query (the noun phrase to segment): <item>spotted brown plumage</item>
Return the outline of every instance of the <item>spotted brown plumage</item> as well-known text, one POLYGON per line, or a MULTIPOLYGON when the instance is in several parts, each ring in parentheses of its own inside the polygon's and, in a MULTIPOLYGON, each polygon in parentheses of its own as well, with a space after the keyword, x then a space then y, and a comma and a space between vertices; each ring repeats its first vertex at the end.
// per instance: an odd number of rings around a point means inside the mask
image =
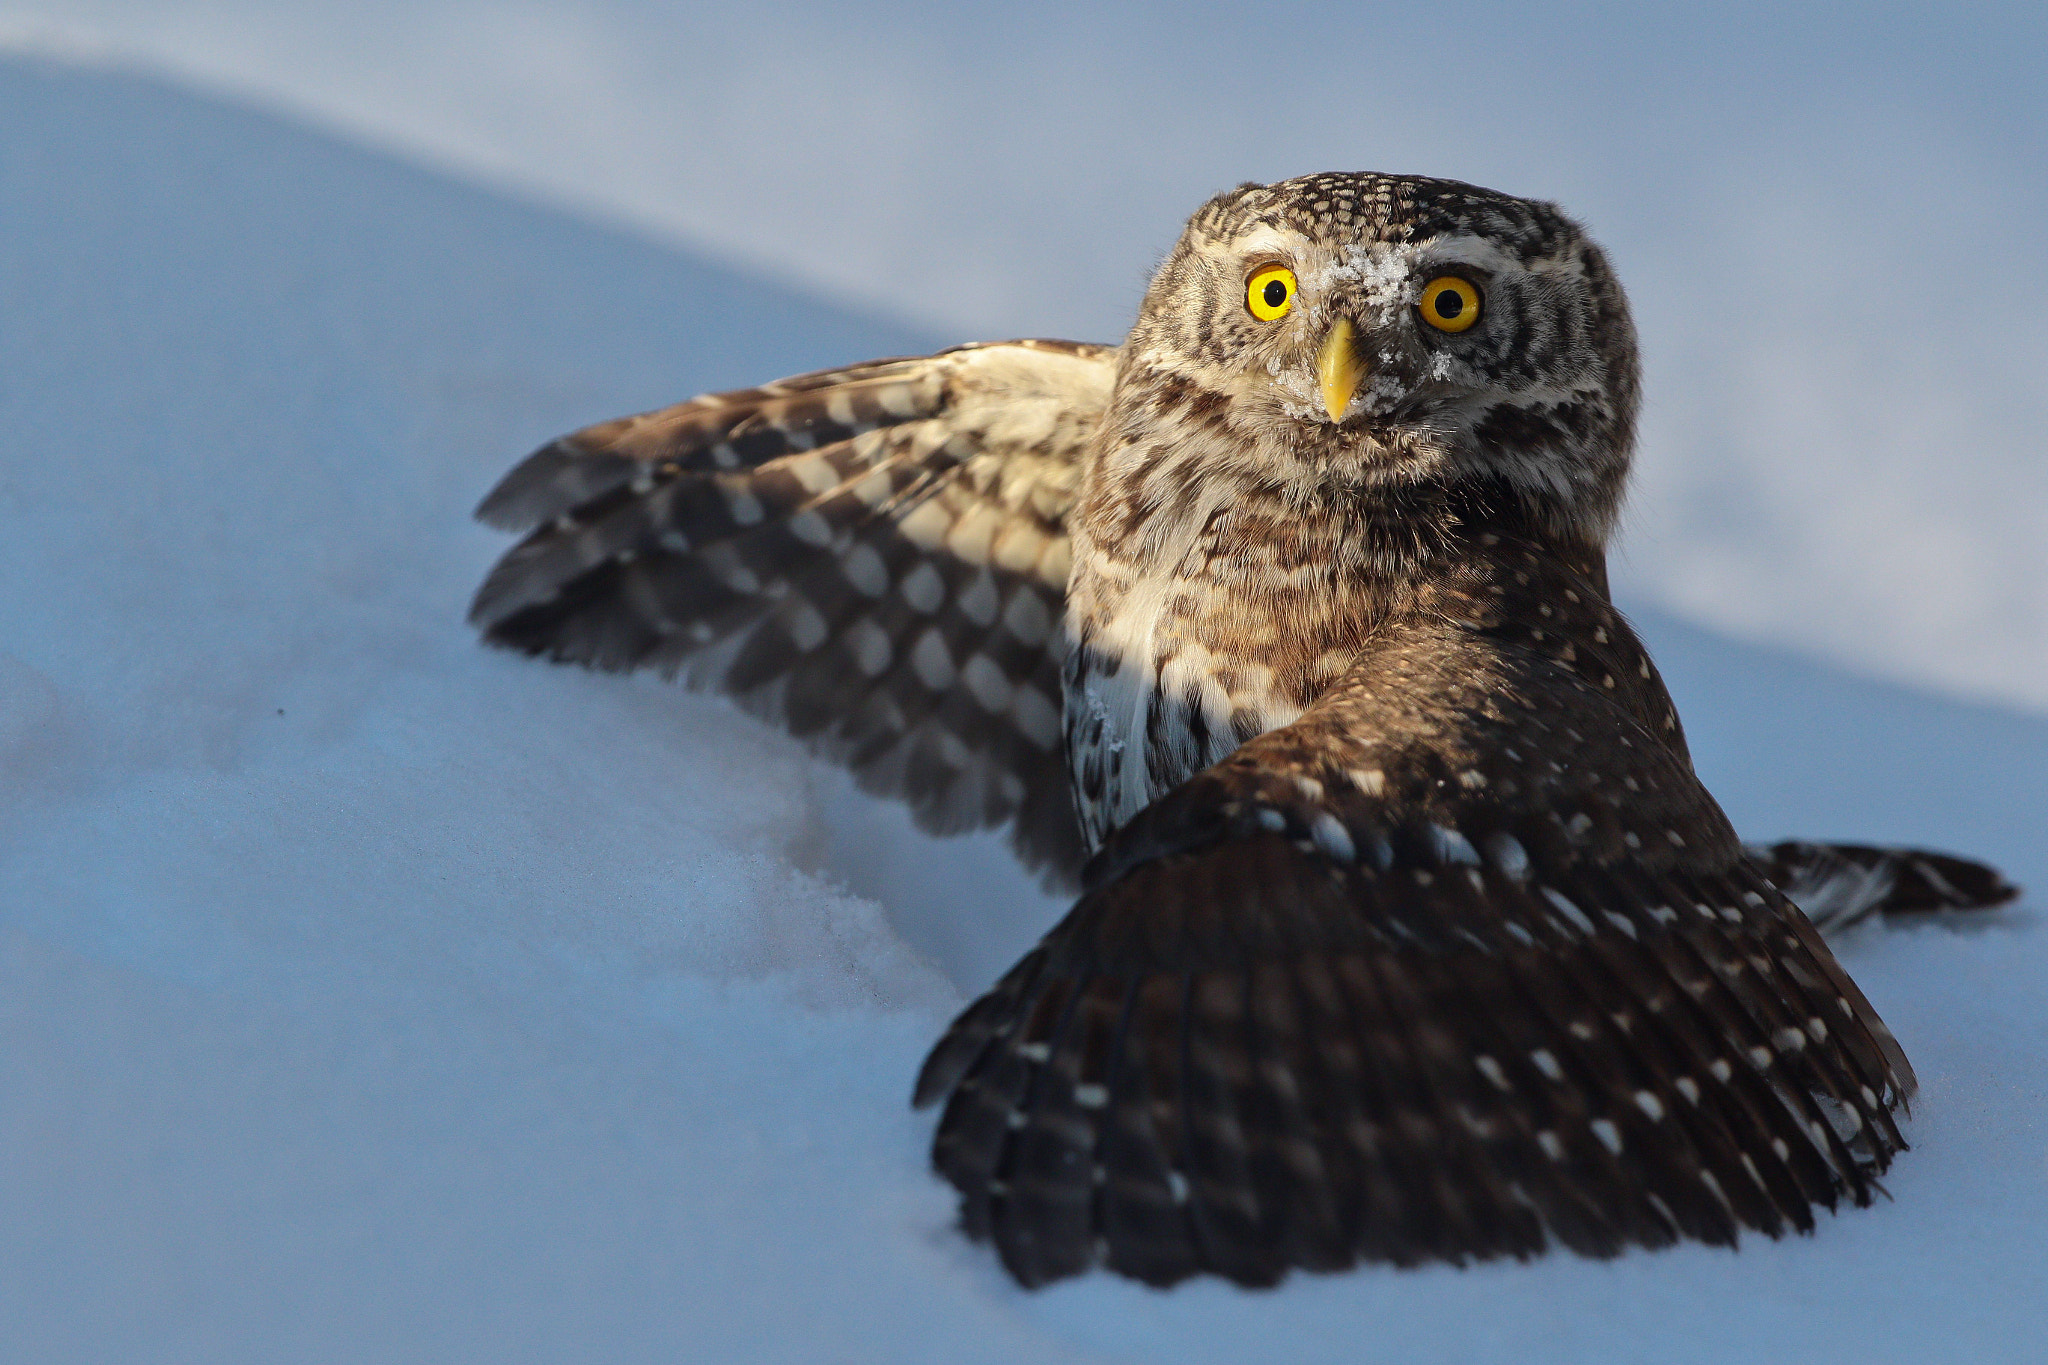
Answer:
POLYGON ((1904 1053, 1804 919, 1760 873, 1691 771, 1655 671, 1592 582, 1541 543, 1466 524, 1351 669, 1300 716, 1195 775, 1112 834, 1089 868, 1088 889, 1067 919, 957 1024, 928 1059, 917 1097, 946 1100, 934 1160, 963 1193, 964 1222, 1028 1285, 1101 1264, 1157 1284, 1206 1270, 1262 1285, 1297 1267, 1531 1255, 1555 1243, 1585 1254, 1813 1227, 1813 1205, 1864 1204, 1902 1141, 1890 1113, 1914 1087, 1904 1053), (1578 601, 1537 636, 1537 605, 1578 601))
POLYGON ((471 614, 492 642, 607 669, 653 668, 731 693, 848 766, 868 790, 905 799, 923 827, 938 834, 1008 824, 1019 856, 1057 882, 1069 883, 1083 856, 1067 793, 1059 714, 1060 624, 1069 550, 1064 527, 1083 448, 1110 387, 1105 348, 1052 340, 962 347, 933 357, 884 361, 696 399, 658 412, 601 424, 546 445, 507 475, 478 511, 487 522, 530 532, 479 589, 471 614))
POLYGON ((482 517, 527 533, 480 589, 471 615, 494 643, 605 668, 652 667, 740 697, 942 832, 1007 825, 1024 860, 1083 894, 1067 919, 947 1031, 917 1082, 918 1103, 944 1102, 932 1156, 960 1193, 963 1224, 1029 1285, 1101 1264, 1158 1284, 1206 1271, 1261 1285, 1293 1269, 1647 1246, 1812 1228, 1814 1207, 1865 1202, 1902 1141, 1893 1116, 1914 1085, 1906 1057, 1794 902, 1831 922, 2001 902, 2013 892, 1991 869, 1942 854, 1801 842, 1745 849, 1692 770, 1679 720, 1645 650, 1609 600, 1604 557, 1631 458, 1639 378, 1627 301, 1598 247, 1554 207, 1443 180, 1326 174, 1223 193, 1199 210, 1161 267, 1121 348, 1020 340, 816 373, 589 428, 538 450, 484 501, 482 517), (1431 323, 1419 300, 1456 296, 1454 325, 1431 323))

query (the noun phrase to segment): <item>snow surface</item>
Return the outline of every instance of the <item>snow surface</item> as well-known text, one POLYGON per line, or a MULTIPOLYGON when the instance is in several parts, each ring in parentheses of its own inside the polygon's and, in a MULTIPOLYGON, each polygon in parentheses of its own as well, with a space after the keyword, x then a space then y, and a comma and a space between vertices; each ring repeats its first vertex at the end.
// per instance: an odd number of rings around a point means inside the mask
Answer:
MULTIPOLYGON (((2048 1327, 2048 929, 2023 910, 1978 931, 1869 931, 1843 957, 1910 1050, 1924 1087, 1888 1204, 1825 1221, 1815 1238, 1588 1261, 1300 1277, 1267 1294, 1203 1282, 1160 1294, 1102 1274, 1027 1295, 951 1229, 951 1197, 924 1167, 930 1120, 905 1104, 921 1053, 954 1010, 1056 915, 987 839, 935 843, 722 702, 485 652, 460 622, 468 592, 504 541, 468 521, 468 507, 513 458, 562 429, 713 388, 942 341, 835 310, 730 268, 518 203, 146 77, 14 57, 0 67, 0 867, 0 1357, 27 1361, 740 1360, 1866 1361, 2039 1359, 2048 1327)), ((1686 717, 1702 771, 1745 832, 1920 839, 1991 857, 2024 883, 2047 885, 2048 720, 1918 694, 1724 639, 1640 612, 1686 717)))

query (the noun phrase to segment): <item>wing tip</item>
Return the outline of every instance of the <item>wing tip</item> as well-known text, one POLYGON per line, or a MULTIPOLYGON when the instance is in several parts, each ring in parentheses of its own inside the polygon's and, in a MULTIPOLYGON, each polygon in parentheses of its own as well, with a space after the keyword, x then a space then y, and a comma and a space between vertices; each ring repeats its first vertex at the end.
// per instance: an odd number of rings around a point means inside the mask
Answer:
POLYGON ((474 519, 493 528, 515 532, 528 530, 629 480, 636 462, 625 457, 586 447, 572 434, 545 443, 512 467, 490 490, 473 510, 474 519))

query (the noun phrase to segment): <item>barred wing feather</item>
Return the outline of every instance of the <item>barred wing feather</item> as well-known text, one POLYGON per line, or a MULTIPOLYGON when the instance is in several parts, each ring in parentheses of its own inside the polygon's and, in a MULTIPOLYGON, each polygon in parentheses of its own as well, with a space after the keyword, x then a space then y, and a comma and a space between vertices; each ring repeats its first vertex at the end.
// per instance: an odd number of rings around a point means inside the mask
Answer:
POLYGON ((1598 681, 1487 630, 1460 609, 1388 632, 1351 676, 1294 723, 1256 739, 1163 798, 1109 838, 1071 915, 949 1030, 928 1059, 915 1098, 944 1104, 934 1164, 960 1190, 964 1227, 991 1240, 1022 1283, 1038 1284, 1100 1263, 1155 1284, 1202 1272, 1268 1285, 1295 1268, 1531 1256, 1555 1244, 1597 1257, 1687 1239, 1729 1245, 1746 1229, 1772 1236, 1813 1227, 1815 1207, 1868 1203, 1901 1139, 1892 1114, 1914 1088, 1903 1052, 1806 920, 1748 857, 1678 749, 1598 681), (1538 761, 1567 729, 1582 737, 1575 764, 1538 761))
POLYGON ((944 833, 1009 824, 1017 853, 1055 884, 1071 884, 1083 857, 1061 750, 1059 673, 1068 553, 1064 519, 1114 375, 1115 349, 1067 341, 992 343, 807 375, 598 425, 546 445, 509 473, 477 511, 486 522, 530 533, 497 564, 476 595, 470 617, 494 644, 607 669, 652 668, 734 696, 848 766, 868 790, 905 799, 924 829, 944 833))

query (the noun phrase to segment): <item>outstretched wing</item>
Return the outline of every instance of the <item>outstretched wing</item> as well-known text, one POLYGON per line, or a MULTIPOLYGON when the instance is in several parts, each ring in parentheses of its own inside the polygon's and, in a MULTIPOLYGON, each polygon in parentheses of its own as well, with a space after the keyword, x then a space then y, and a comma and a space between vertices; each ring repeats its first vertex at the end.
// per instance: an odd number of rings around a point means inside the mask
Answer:
POLYGON ((1741 1231, 1810 1230, 1814 1204, 1865 1203, 1901 1139, 1891 1114, 1914 1087, 1904 1054, 1804 918, 1749 858, 1678 750, 1655 733, 1657 708, 1618 702, 1615 677, 1508 638, 1478 594, 1385 633, 1350 677, 1293 724, 1260 737, 1156 803, 1111 837, 1087 871, 1090 886, 1067 919, 951 1027, 920 1075, 917 1102, 948 1100, 935 1138, 934 1164, 962 1193, 963 1220, 1026 1285, 1077 1272, 1096 1262, 1156 1284, 1204 1271, 1265 1285, 1294 1268, 1532 1255, 1555 1243, 1597 1257, 1686 1238, 1727 1245, 1741 1231))
POLYGON ((532 532, 497 564, 477 594, 470 617, 494 644, 607 669, 654 668, 733 695, 851 768, 866 790, 905 799, 923 827, 938 834, 1009 824, 1017 853, 1053 881, 1071 884, 1084 858, 1061 751, 1059 670, 1069 549, 1063 521, 1114 377, 1115 349, 1056 340, 985 344, 808 375, 591 427, 545 446, 508 474, 478 509, 485 522, 532 532))

